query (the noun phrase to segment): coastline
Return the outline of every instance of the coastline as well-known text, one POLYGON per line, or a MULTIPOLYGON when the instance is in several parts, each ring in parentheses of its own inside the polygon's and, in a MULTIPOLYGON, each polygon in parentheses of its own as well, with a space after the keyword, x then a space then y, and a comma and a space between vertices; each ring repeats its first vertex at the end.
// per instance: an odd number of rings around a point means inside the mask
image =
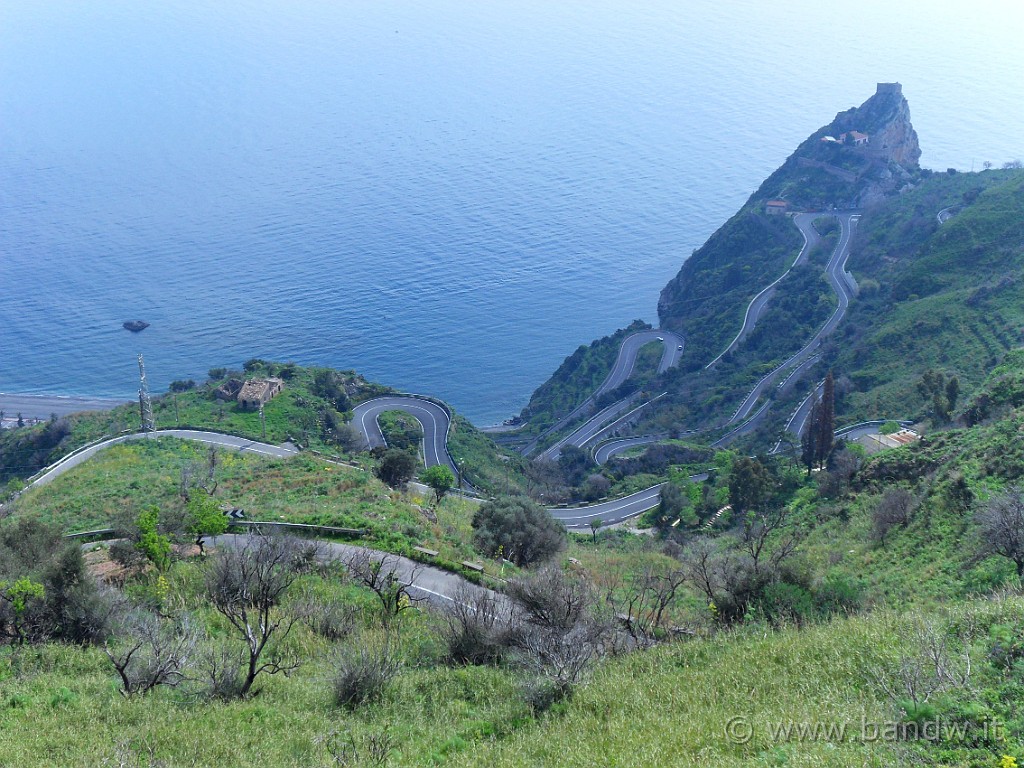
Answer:
POLYGON ((126 399, 72 396, 18 394, 0 392, 0 411, 3 411, 3 426, 11 426, 17 423, 19 413, 26 422, 35 422, 49 419, 51 415, 63 416, 84 411, 100 411, 109 410, 130 401, 126 399))

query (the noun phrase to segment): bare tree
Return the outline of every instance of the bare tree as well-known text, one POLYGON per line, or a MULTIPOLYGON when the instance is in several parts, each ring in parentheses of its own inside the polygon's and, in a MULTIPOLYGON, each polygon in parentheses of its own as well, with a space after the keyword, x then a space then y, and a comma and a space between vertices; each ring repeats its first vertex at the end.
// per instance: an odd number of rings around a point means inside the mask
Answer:
POLYGON ((127 616, 124 622, 124 639, 118 642, 106 642, 104 649, 120 679, 122 696, 129 697, 136 694, 146 694, 158 686, 175 687, 185 680, 187 672, 192 664, 200 633, 187 617, 175 624, 165 621, 153 614, 141 611, 134 611, 127 616))
POLYGON ((518 650, 516 657, 523 668, 533 675, 534 683, 526 693, 529 703, 536 709, 542 709, 571 695, 577 686, 583 682, 593 661, 607 650, 616 637, 609 624, 600 620, 596 614, 596 594, 591 582, 579 575, 566 573, 556 566, 550 565, 533 575, 511 581, 506 591, 515 604, 509 640, 518 650))
POLYGON ((727 623, 737 621, 744 616, 761 580, 754 570, 750 556, 732 547, 718 547, 712 540, 700 539, 686 549, 681 556, 685 580, 705 598, 718 619, 727 623))
POLYGON ((1016 567, 1018 578, 1024 581, 1024 489, 1015 485, 1004 493, 994 497, 976 514, 975 519, 979 527, 979 542, 978 557, 998 555, 1012 560, 1016 567))
POLYGON ((895 703, 909 701, 916 707, 926 703, 936 694, 951 690, 963 690, 968 688, 972 674, 972 661, 969 650, 969 637, 956 637, 947 622, 931 619, 918 619, 908 628, 904 642, 905 651, 890 663, 873 663, 868 670, 876 685, 895 703))
POLYGON ((528 623, 545 628, 557 630, 568 630, 583 620, 595 603, 595 595, 591 584, 584 577, 568 574, 558 566, 549 565, 533 574, 510 581, 506 591, 528 623))
POLYGON ((541 627, 533 627, 520 638, 519 645, 521 650, 520 661, 524 667, 552 686, 555 701, 571 696, 575 689, 585 681, 593 662, 599 654, 606 628, 592 621, 583 621, 566 630, 541 627))
POLYGON ((341 560, 354 580, 359 584, 371 590, 377 597, 381 605, 383 622, 387 625, 404 611, 412 607, 417 600, 411 594, 410 589, 421 569, 414 565, 406 580, 399 575, 400 558, 393 555, 382 555, 360 548, 352 548, 341 560))
POLYGON ((292 671, 298 664, 282 661, 274 652, 265 655, 273 640, 275 648, 289 634, 297 617, 282 611, 282 601, 297 576, 296 564, 300 550, 294 539, 282 536, 254 534, 242 538, 240 547, 222 550, 208 568, 206 581, 207 591, 215 609, 224 616, 244 643, 244 672, 236 694, 241 697, 248 695, 256 678, 261 674, 274 674, 292 671))
POLYGON ((739 539, 741 548, 749 557, 755 574, 760 575, 762 570, 762 558, 766 556, 772 569, 776 569, 793 554, 803 537, 803 531, 799 526, 792 524, 790 511, 785 505, 772 508, 764 507, 747 512, 743 519, 739 539), (773 545, 768 549, 769 541, 773 545))
POLYGON ((844 447, 840 450, 834 451, 829 462, 828 471, 824 476, 819 478, 819 493, 826 498, 835 498, 846 492, 853 477, 859 468, 859 459, 853 452, 844 447))
POLYGON ((184 501, 188 501, 193 490, 197 488, 202 490, 209 496, 213 496, 217 489, 219 482, 216 478, 217 469, 220 464, 218 450, 215 445, 210 445, 207 454, 206 462, 202 464, 195 462, 188 462, 181 468, 179 484, 179 494, 184 501))
POLYGON ((916 502, 914 495, 904 488, 895 487, 886 489, 875 508, 872 517, 874 539, 884 546, 886 537, 891 530, 898 526, 906 528, 910 521, 916 502))
POLYGON ((639 646, 647 646, 655 641, 657 630, 662 629, 667 610, 674 603, 679 590, 687 580, 687 573, 682 567, 676 568, 648 565, 632 576, 623 606, 621 621, 632 638, 639 646))

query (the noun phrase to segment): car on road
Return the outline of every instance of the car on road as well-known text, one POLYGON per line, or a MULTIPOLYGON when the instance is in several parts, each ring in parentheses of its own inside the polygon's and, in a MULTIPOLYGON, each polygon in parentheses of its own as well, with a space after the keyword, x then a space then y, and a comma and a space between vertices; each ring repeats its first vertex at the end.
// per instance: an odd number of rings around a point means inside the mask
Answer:
POLYGON ((683 349, 683 345, 678 345, 677 348, 678 351, 682 351, 683 349))
POLYGON ((664 342, 664 338, 662 337, 657 337, 657 339, 656 340, 660 342, 664 342))

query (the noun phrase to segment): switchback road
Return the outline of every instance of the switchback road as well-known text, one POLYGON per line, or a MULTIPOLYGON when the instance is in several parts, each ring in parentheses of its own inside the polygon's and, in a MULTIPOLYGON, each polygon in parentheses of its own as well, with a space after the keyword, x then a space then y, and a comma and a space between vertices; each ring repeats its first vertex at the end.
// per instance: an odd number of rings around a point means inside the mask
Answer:
POLYGON ((764 312, 774 293, 774 289, 789 273, 793 268, 803 263, 807 260, 810 250, 820 241, 820 236, 812 224, 814 220, 823 215, 819 213, 802 213, 794 216, 794 220, 804 239, 804 243, 796 258, 788 269, 754 297, 748 306, 740 330, 730 343, 719 355, 706 365, 705 370, 713 367, 719 360, 738 346, 754 327, 764 312))
MULTIPOLYGON (((387 445, 377 420, 382 412, 394 410, 401 411, 418 420, 424 431, 424 459, 427 467, 442 464, 459 472, 447 449, 447 439, 451 425, 451 414, 443 405, 421 396, 401 395, 376 398, 356 406, 353 421, 370 448, 387 445)), ((767 401, 752 419, 743 424, 759 399, 779 374, 792 367, 803 365, 821 342, 841 322, 856 285, 845 270, 852 230, 859 214, 847 213, 837 215, 842 226, 840 239, 826 269, 828 278, 839 298, 839 305, 832 316, 803 349, 758 383, 728 423, 741 423, 740 429, 747 429, 767 407, 767 401)), ((29 487, 42 485, 86 460, 102 449, 125 441, 169 436, 280 458, 296 455, 298 450, 290 446, 275 446, 219 433, 190 430, 161 430, 157 432, 123 435, 76 451, 40 473, 29 487)), ((597 398, 617 388, 632 375, 640 348, 654 340, 662 343, 663 349, 657 372, 662 373, 678 363, 684 342, 682 338, 668 331, 647 330, 632 334, 624 339, 614 365, 605 380, 587 400, 538 439, 557 431, 594 406, 597 398)), ((622 498, 580 507, 553 508, 548 511, 570 528, 582 528, 599 518, 604 525, 617 523, 647 511, 659 503, 661 483, 622 498)), ((564 444, 583 445, 602 436, 602 429, 628 409, 634 399, 626 398, 609 406, 546 451, 545 456, 553 459, 564 444)), ((748 307, 741 331, 723 354, 733 348, 753 326, 763 312, 771 292, 788 271, 758 294, 748 307)), ((794 220, 804 237, 805 243, 790 269, 802 262, 818 238, 810 222, 822 214, 799 214, 794 220)), ((605 458, 626 447, 625 440, 604 449, 605 458)), ((633 438, 632 446, 650 442, 651 438, 633 438)))
MULTIPOLYGON (((855 284, 844 268, 849 255, 849 247, 854 227, 860 214, 850 213, 836 214, 841 226, 840 238, 826 268, 826 276, 837 296, 838 302, 836 309, 826 322, 801 350, 760 380, 742 402, 727 424, 735 424, 743 421, 751 414, 757 402, 769 389, 779 375, 790 368, 800 366, 812 356, 824 338, 831 334, 843 319, 855 290, 855 284)), ((812 218, 807 218, 796 222, 801 231, 811 227, 812 218)), ((805 233, 805 239, 809 236, 805 233)))
POLYGON ((442 464, 448 466, 458 477, 459 469, 447 451, 447 439, 451 424, 450 412, 445 407, 424 398, 413 396, 386 396, 369 400, 354 407, 353 424, 361 432, 368 447, 373 448, 387 445, 378 420, 380 415, 387 411, 400 411, 407 414, 420 423, 424 434, 424 459, 427 467, 442 464))
MULTIPOLYGON (((661 374, 678 364, 683 351, 684 339, 673 332, 655 329, 641 331, 627 336, 622 342, 614 365, 606 378, 594 393, 567 415, 522 447, 519 451, 524 455, 530 455, 544 439, 558 432, 578 418, 592 410, 601 396, 616 389, 631 376, 641 348, 650 342, 658 342, 664 345, 657 372, 661 374)), ((545 451, 545 458, 557 458, 560 448, 574 437, 579 441, 581 432, 595 431, 594 422, 599 427, 625 410, 630 403, 630 397, 608 407, 606 412, 593 417, 572 434, 556 443, 545 451)))

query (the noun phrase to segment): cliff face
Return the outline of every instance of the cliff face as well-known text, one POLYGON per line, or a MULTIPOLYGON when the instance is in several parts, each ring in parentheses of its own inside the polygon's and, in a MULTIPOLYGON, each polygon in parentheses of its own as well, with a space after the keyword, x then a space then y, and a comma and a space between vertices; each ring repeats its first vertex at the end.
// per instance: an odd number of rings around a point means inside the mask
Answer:
POLYGON ((879 83, 875 94, 857 108, 839 113, 829 128, 832 137, 855 131, 869 135, 865 150, 882 161, 895 163, 907 170, 917 169, 921 153, 916 132, 911 123, 908 103, 902 93, 902 86, 898 83, 879 83))

